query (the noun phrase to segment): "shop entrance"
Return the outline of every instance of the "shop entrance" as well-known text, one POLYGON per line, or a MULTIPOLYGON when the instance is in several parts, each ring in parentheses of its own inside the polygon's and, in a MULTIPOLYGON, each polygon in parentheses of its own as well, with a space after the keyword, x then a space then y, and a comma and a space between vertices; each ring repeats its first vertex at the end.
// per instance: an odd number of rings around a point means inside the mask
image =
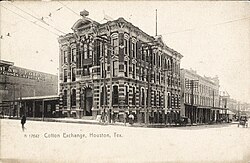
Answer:
POLYGON ((92 112, 91 108, 92 110, 93 100, 93 96, 92 89, 90 88, 86 88, 85 91, 85 99, 84 104, 85 104, 84 108, 85 116, 92 116, 92 112))

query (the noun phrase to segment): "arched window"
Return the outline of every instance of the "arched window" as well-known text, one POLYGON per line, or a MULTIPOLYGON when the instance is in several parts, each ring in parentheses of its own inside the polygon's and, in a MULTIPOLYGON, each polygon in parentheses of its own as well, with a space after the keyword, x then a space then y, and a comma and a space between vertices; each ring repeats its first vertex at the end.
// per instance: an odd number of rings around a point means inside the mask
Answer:
POLYGON ((113 92, 112 97, 113 97, 112 104, 114 105, 118 105, 119 96, 118 92, 119 94, 118 90, 118 86, 116 85, 114 85, 113 87, 113 91, 112 94, 113 92))
POLYGON ((159 90, 158 94, 158 98, 159 102, 158 100, 159 105, 157 106, 161 106, 161 95, 159 90))
POLYGON ((133 96, 132 101, 132 105, 135 105, 136 104, 135 100, 136 102, 136 92, 135 87, 132 87, 132 94, 133 96))
POLYGON ((76 48, 73 48, 71 51, 71 56, 72 54, 71 58, 71 62, 76 62, 76 48))
POLYGON ((128 86, 125 86, 125 104, 128 105, 129 103, 129 91, 128 86))
POLYGON ((72 69, 72 81, 75 81, 76 79, 76 68, 74 66, 72 69))
POLYGON ((168 70, 171 70, 171 67, 170 60, 167 61, 167 65, 168 67, 167 66, 168 70))
POLYGON ((63 106, 67 106, 67 90, 64 90, 63 97, 63 106))
POLYGON ((76 90, 74 89, 72 89, 71 100, 71 104, 72 106, 76 106, 76 90))
POLYGON ((141 105, 144 106, 145 102, 145 93, 143 87, 141 90, 141 105))
POLYGON ((171 108, 171 96, 169 92, 168 93, 168 108, 171 108))
POLYGON ((154 106, 157 106, 157 101, 156 103, 157 97, 157 93, 158 92, 154 91, 154 106))
POLYGON ((64 77, 63 81, 66 82, 67 82, 67 69, 64 69, 63 72, 63 77, 64 75, 63 79, 64 77))
POLYGON ((128 72, 129 74, 128 70, 129 72, 128 62, 126 61, 124 61, 125 70, 124 73, 125 77, 128 77, 128 72))
POLYGON ((167 59, 165 59, 164 64, 164 68, 167 69, 168 68, 167 65, 168 67, 167 63, 167 59))
POLYGON ((106 100, 105 104, 107 104, 107 94, 106 87, 103 86, 100 93, 100 104, 101 106, 104 105, 104 97, 106 99, 105 102, 106 100))

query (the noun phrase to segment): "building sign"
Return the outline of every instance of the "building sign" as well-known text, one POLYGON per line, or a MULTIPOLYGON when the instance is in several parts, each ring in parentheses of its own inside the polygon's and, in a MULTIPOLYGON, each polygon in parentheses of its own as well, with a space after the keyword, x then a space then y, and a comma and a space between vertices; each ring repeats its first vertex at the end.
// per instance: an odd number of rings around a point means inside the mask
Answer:
POLYGON ((15 67, 0 67, 0 75, 3 75, 16 77, 25 78, 34 80, 38 80, 45 81, 45 75, 44 75, 41 73, 25 69, 23 69, 15 67))

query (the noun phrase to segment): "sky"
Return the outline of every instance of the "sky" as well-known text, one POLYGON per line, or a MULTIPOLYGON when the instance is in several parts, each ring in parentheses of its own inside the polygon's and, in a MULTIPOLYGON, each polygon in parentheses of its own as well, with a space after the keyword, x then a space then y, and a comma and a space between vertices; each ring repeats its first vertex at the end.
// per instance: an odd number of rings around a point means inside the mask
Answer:
POLYGON ((30 1, 17 1, 13 2, 0 2, 0 31, 1 35, 0 44, 0 59, 14 62, 16 66, 27 68, 39 71, 57 74, 58 70, 59 54, 59 50, 58 37, 64 33, 74 32, 70 29, 76 21, 81 18, 79 12, 85 9, 90 12, 88 17, 98 22, 104 22, 104 14, 114 19, 122 17, 150 35, 155 36, 155 10, 157 9, 158 30, 158 35, 162 35, 164 41, 167 45, 180 53, 184 56, 181 61, 181 67, 183 68, 196 70, 198 74, 213 77, 217 75, 220 81, 221 90, 227 91, 231 97, 244 102, 250 102, 250 4, 247 2, 206 1, 208 2, 187 1, 100 1, 55 1, 51 2, 47 1, 40 2, 30 1))

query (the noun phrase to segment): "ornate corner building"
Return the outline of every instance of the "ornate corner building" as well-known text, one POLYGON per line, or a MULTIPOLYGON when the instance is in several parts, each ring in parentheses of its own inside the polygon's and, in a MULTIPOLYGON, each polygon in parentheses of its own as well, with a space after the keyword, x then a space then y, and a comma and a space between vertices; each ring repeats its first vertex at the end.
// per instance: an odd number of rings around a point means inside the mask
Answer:
POLYGON ((140 122, 144 123, 148 122, 157 123, 165 122, 168 118, 177 119, 180 113, 180 94, 181 90, 180 81, 180 63, 182 55, 165 45, 162 40, 161 36, 150 36, 129 22, 122 18, 102 24, 92 20, 81 12, 82 18, 75 23, 72 28, 73 32, 59 37, 60 51, 60 66, 59 70, 60 96, 60 106, 59 113, 63 116, 82 118, 84 116, 90 116, 95 117, 104 113, 109 118, 115 116, 118 120, 122 120, 125 113, 134 114, 136 122, 140 122))

